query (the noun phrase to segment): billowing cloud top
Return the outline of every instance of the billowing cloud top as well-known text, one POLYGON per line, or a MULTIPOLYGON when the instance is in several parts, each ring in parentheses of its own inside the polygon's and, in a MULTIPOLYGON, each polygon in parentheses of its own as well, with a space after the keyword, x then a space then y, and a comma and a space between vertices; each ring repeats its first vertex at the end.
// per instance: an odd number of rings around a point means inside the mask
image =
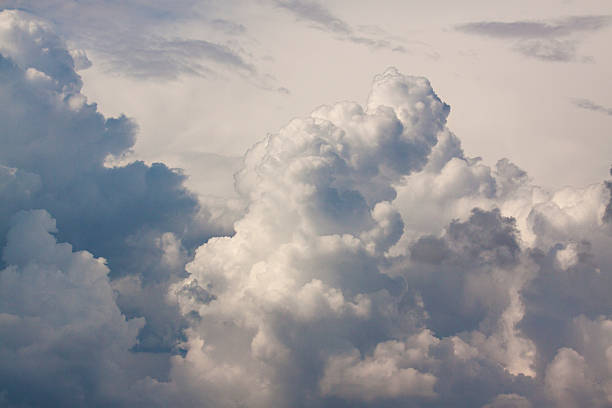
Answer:
POLYGON ((0 230, 4 247, 0 275, 0 403, 9 406, 337 407, 603 407, 612 405, 612 360, 610 183, 550 192, 531 184, 527 174, 504 158, 493 168, 463 154, 459 139, 445 126, 449 110, 425 78, 406 76, 391 68, 375 78, 366 106, 348 102, 321 107, 262 140, 246 153, 242 170, 236 174, 236 189, 246 204, 229 237, 212 228, 207 212, 182 185, 183 175, 160 164, 135 163, 109 169, 102 164, 108 155, 120 155, 133 145, 136 126, 126 118, 105 118, 82 96, 73 56, 49 26, 20 11, 0 12, 0 91, 1 105, 0 230))

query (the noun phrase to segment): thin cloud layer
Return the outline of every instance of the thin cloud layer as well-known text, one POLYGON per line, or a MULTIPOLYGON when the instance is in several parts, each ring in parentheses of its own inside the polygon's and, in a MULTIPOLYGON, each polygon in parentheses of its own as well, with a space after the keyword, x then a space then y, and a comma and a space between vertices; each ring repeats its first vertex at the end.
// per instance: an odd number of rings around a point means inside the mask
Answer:
MULTIPOLYGON (((1 8, 16 7, 51 20, 73 41, 81 47, 101 56, 106 67, 121 74, 146 79, 175 79, 183 75, 193 75, 216 79, 230 73, 247 78, 256 85, 268 89, 276 89, 278 85, 255 67, 251 53, 244 50, 242 46, 236 44, 235 37, 245 34, 246 28, 241 24, 218 18, 207 21, 207 26, 219 33, 233 37, 231 41, 220 38, 208 39, 182 36, 176 26, 189 22, 196 16, 201 16, 211 6, 194 0, 173 1, 171 8, 166 1, 143 2, 138 0, 123 1, 77 2, 62 0, 44 1, 9 1, 2 2, 1 8)), ((81 69, 89 64, 78 64, 81 69)))
POLYGON ((437 96, 427 78, 407 76, 392 68, 375 77, 366 105, 349 102, 325 105, 261 140, 246 153, 242 169, 235 175, 236 190, 245 204, 230 232, 211 225, 209 212, 183 187, 184 175, 161 164, 132 163, 122 167, 104 168, 106 157, 122 155, 134 144, 135 124, 125 117, 106 118, 82 97, 73 55, 49 25, 22 11, 0 12, 0 122, 0 141, 0 229, 3 250, 0 271, 0 403, 8 406, 245 407, 604 407, 612 405, 612 306, 609 294, 612 283, 611 182, 550 192, 531 183, 528 174, 504 158, 492 168, 464 154, 459 140, 445 125, 451 108, 437 96))
POLYGON ((573 99, 572 102, 574 105, 580 108, 596 112, 605 114, 612 117, 612 109, 598 104, 590 100, 586 99, 573 99))
POLYGON ((297 20, 310 23, 314 28, 334 34, 340 39, 369 47, 375 49, 387 49, 397 52, 407 52, 405 47, 384 37, 384 31, 378 27, 374 30, 370 26, 368 30, 355 29, 350 24, 336 16, 331 11, 321 4, 315 1, 307 0, 274 0, 275 5, 292 13, 297 20), (371 35, 373 31, 379 34, 383 34, 383 37, 371 35))
POLYGON ((602 30, 612 25, 612 17, 607 15, 593 15, 591 16, 574 16, 563 19, 548 21, 522 21, 506 22, 490 21, 474 22, 457 25, 456 29, 465 33, 506 40, 514 40, 514 49, 523 55, 541 60, 566 62, 578 60, 589 61, 589 57, 579 57, 577 53, 577 47, 581 40, 580 34, 586 34, 602 30))
POLYGON ((580 32, 598 31, 608 26, 612 23, 612 17, 608 16, 575 16, 555 21, 542 22, 530 21, 500 22, 478 22, 463 24, 457 27, 459 30, 474 34, 483 35, 500 38, 511 38, 560 37, 569 35, 580 32))

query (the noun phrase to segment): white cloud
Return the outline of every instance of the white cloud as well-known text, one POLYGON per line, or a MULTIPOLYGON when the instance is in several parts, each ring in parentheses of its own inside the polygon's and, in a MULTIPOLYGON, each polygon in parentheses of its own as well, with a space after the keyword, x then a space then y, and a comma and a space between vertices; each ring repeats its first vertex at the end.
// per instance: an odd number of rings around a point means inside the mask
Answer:
POLYGON ((436 377, 428 373, 422 373, 413 367, 423 364, 421 360, 427 357, 429 344, 438 341, 427 332, 412 336, 406 343, 395 341, 387 341, 377 345, 372 356, 367 356, 362 359, 358 350, 354 349, 346 354, 331 357, 328 361, 322 378, 320 382, 321 394, 349 399, 370 402, 381 399, 392 399, 416 397, 434 397, 435 393, 433 389, 436 382, 436 377))
MULTIPOLYGON (((242 404, 292 406, 306 398, 318 398, 323 405, 342 400, 377 406, 447 404, 455 406, 528 406, 545 402, 553 395, 536 385, 555 368, 555 354, 565 346, 561 337, 552 342, 544 327, 553 323, 539 313, 558 314, 557 330, 566 330, 565 322, 583 313, 604 313, 607 302, 598 296, 593 305, 586 292, 575 291, 579 269, 607 288, 609 259, 603 248, 609 240, 608 227, 603 219, 609 195, 605 184, 549 192, 532 184, 526 173, 507 160, 500 160, 494 169, 463 154, 459 141, 444 125, 449 108, 436 97, 425 79, 403 76, 392 69, 375 78, 366 110, 353 102, 319 107, 307 118, 297 119, 256 145, 245 156, 245 168, 236 175, 238 192, 249 201, 246 214, 236 223, 234 237, 214 239, 200 248, 187 270, 192 275, 171 290, 186 315, 197 316, 188 332, 189 344, 206 344, 195 351, 208 371, 230 370, 233 381, 245 382, 256 377, 261 383, 247 385, 258 402, 234 395, 242 404), (418 349, 409 344, 420 333, 428 333, 429 341, 418 349), (580 302, 562 309, 564 293, 573 293, 580 302), (554 280, 564 290, 553 292, 548 279, 554 280), (459 398, 458 387, 471 390, 459 398)), ((189 388, 182 360, 174 361, 173 382, 180 390, 189 388)), ((207 383, 220 391, 214 404, 224 404, 225 386, 212 379, 207 383)), ((190 346, 185 361, 190 361, 190 346)))
POLYGON ((459 139, 445 126, 450 107, 441 101, 425 78, 406 76, 391 68, 376 77, 366 105, 348 102, 322 106, 257 143, 245 154, 243 167, 235 176, 238 199, 247 204, 237 209, 233 236, 208 237, 228 230, 232 220, 208 212, 183 185, 184 175, 161 164, 132 163, 105 168, 109 155, 119 157, 132 147, 137 127, 127 117, 105 118, 82 94, 73 56, 48 24, 21 12, 0 12, 0 105, 0 141, 0 229, 5 246, 0 281, 1 376, 0 401, 9 405, 281 407, 296 406, 491 406, 607 406, 612 394, 611 265, 610 184, 547 191, 533 184, 526 173, 504 158, 493 168, 463 153, 459 139), (223 221, 225 229, 210 225, 213 216, 223 221))

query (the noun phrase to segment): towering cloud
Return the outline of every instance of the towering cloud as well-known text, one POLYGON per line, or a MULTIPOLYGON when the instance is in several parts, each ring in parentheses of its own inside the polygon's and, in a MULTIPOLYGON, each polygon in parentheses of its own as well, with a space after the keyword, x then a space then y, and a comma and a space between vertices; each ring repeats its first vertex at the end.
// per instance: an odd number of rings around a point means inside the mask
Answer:
MULTIPOLYGON (((245 167, 237 176, 237 189, 250 202, 246 215, 235 224, 236 234, 230 238, 215 238, 200 248, 188 269, 191 276, 171 289, 184 313, 192 319, 185 360, 175 360, 174 371, 178 387, 195 391, 194 377, 213 406, 287 406, 454 406, 553 405, 569 397, 550 386, 552 376, 564 367, 567 349, 580 356, 570 335, 572 318, 594 325, 608 309, 606 298, 593 298, 595 288, 610 288, 606 247, 609 243, 609 226, 602 220, 609 195, 603 183, 582 190, 566 189, 552 194, 530 184, 527 174, 505 159, 493 169, 463 155, 458 139, 444 126, 449 107, 440 101, 424 78, 406 77, 391 69, 376 78, 366 108, 349 102, 318 108, 308 118, 292 120, 284 129, 254 146, 245 157, 245 167), (590 289, 581 292, 577 279, 599 268, 590 289), (244 395, 230 392, 235 383, 243 384, 244 395), (576 299, 564 305, 571 293, 576 299)), ((603 374, 585 374, 593 384, 600 384, 603 374)), ((579 396, 579 401, 607 401, 601 396, 579 396)))
POLYGON ((230 237, 211 227, 206 212, 182 185, 185 176, 160 164, 133 163, 123 167, 105 168, 105 158, 122 154, 133 145, 135 125, 126 118, 104 118, 81 94, 72 54, 45 23, 21 12, 7 11, 0 14, 0 88, 3 149, 0 153, 0 226, 4 246, 0 279, 0 403, 10 406, 336 407, 603 407, 612 405, 612 343, 610 183, 550 192, 532 184, 526 173, 504 158, 492 168, 463 154, 460 141, 445 125, 450 110, 424 78, 406 76, 391 68, 375 78, 366 106, 345 102, 319 108, 262 140, 245 154, 243 168, 236 175, 236 190, 246 205, 230 237))

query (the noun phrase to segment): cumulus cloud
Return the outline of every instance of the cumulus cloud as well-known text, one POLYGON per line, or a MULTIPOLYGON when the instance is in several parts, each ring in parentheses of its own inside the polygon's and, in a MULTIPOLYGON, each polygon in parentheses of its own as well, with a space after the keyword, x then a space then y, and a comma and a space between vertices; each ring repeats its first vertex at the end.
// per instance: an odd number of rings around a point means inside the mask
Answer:
MULTIPOLYGON (((85 250, 105 258, 109 267, 110 286, 122 313, 130 318, 147 318, 143 329, 130 332, 139 339, 127 345, 141 351, 163 353, 178 352, 186 322, 175 308, 164 300, 168 285, 185 274, 184 266, 193 254, 193 250, 211 235, 230 231, 210 224, 210 214, 183 185, 185 177, 180 171, 170 169, 160 162, 149 166, 141 162, 134 162, 122 167, 104 167, 105 160, 111 156, 120 157, 134 144, 137 126, 126 117, 106 118, 81 93, 81 79, 75 71, 77 62, 50 24, 22 11, 6 10, 0 13, 0 99, 1 103, 0 160, 0 246, 7 244, 11 217, 20 210, 44 209, 57 220, 59 241, 71 243, 77 251, 85 250)), ((33 255, 38 241, 24 242, 33 255)), ((0 262, 0 268, 9 267, 13 260, 6 257, 0 262)), ((77 347, 80 341, 76 340, 65 347, 77 347)), ((34 292, 30 301, 34 302, 38 297, 34 292)))
POLYGON ((392 68, 375 77, 366 105, 348 102, 322 106, 261 140, 247 152, 235 177, 236 193, 244 204, 231 230, 211 224, 211 215, 183 185, 186 176, 161 164, 132 163, 119 167, 104 167, 107 157, 124 154, 133 145, 136 127, 127 117, 105 118, 81 95, 74 57, 48 25, 23 12, 5 11, 0 14, 0 88, 3 149, 0 154, 0 230, 4 249, 0 274, 0 401, 7 406, 70 406, 281 407, 500 407, 609 406, 612 402, 612 340, 610 182, 552 191, 534 185, 525 172, 505 158, 492 167, 463 153, 459 139, 445 126, 450 109, 435 93, 428 79, 403 75, 392 68))
POLYGON ((170 290, 184 314, 194 319, 187 334, 186 358, 174 362, 171 383, 185 392, 193 392, 192 375, 202 379, 201 393, 211 398, 211 405, 286 406, 317 404, 323 406, 555 406, 562 400, 605 405, 607 371, 591 369, 584 355, 603 357, 608 345, 576 344, 576 322, 600 322, 610 308, 603 293, 610 287, 609 228, 604 216, 610 197, 605 184, 550 192, 532 184, 526 173, 504 158, 493 169, 463 154, 459 140, 444 126, 449 110, 423 78, 407 77, 392 69, 376 77, 365 108, 351 102, 320 107, 304 119, 297 119, 253 147, 245 157, 245 167, 236 176, 238 192, 250 203, 232 238, 215 238, 198 249, 195 259, 186 267, 190 276, 170 290), (225 398, 229 382, 242 383, 250 397, 233 394, 231 402, 225 398), (567 377, 565 366, 584 367, 584 376, 567 377), (223 370, 229 376, 222 379, 204 373, 223 370), (576 387, 562 387, 562 381, 576 381, 576 387))
POLYGON ((506 40, 513 40, 515 50, 526 56, 547 61, 558 61, 565 62, 578 60, 591 61, 591 57, 579 57, 576 50, 581 34, 603 30, 612 24, 612 17, 608 15, 589 15, 585 16, 573 16, 557 20, 543 21, 518 21, 510 22, 488 21, 473 22, 457 25, 456 29, 465 33, 506 40))
POLYGON ((141 367, 129 350, 137 341, 138 332, 146 322, 141 318, 126 320, 115 303, 113 291, 107 277, 109 271, 103 259, 94 257, 86 251, 73 252, 70 245, 57 242, 51 233, 57 232, 55 222, 44 209, 18 213, 12 220, 2 258, 7 267, 0 271, 0 335, 3 340, 0 349, 0 374, 3 396, 9 406, 89 406, 116 403, 127 390, 125 382, 132 381, 141 367))

